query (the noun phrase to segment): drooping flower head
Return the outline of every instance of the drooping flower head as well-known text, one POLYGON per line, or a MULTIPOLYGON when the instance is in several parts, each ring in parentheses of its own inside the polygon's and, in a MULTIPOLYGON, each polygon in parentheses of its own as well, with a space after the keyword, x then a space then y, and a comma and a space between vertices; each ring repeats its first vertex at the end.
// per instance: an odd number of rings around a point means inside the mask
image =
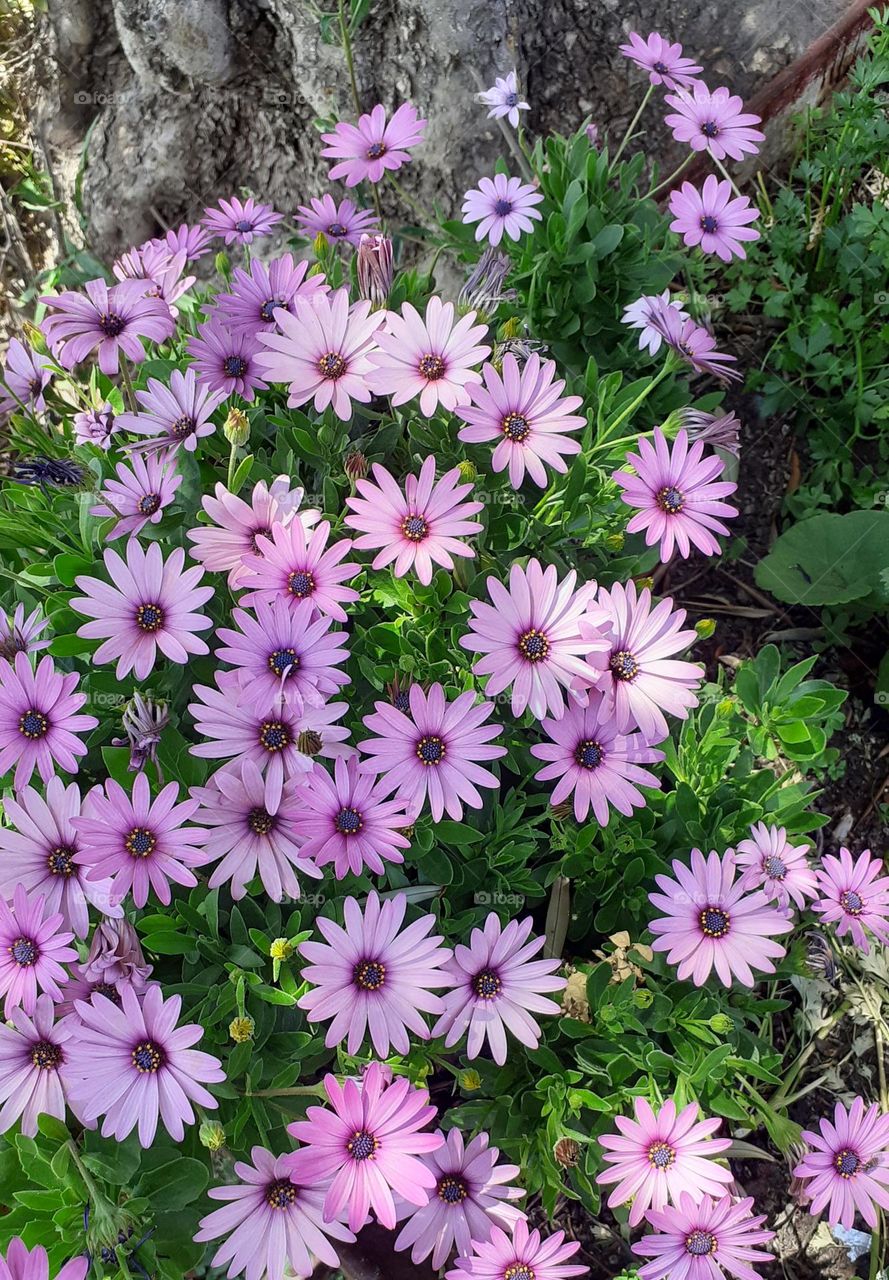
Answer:
POLYGON ((374 463, 372 470, 374 481, 364 479, 356 481, 357 497, 347 497, 346 501, 351 510, 344 523, 361 534, 354 542, 355 549, 380 549, 373 562, 374 570, 394 562, 394 575, 402 577, 414 568, 421 583, 427 585, 431 582, 435 564, 453 572, 455 556, 473 558, 475 553, 463 540, 484 527, 472 517, 482 510, 483 503, 466 500, 473 487, 471 483, 463 483, 460 469, 456 466, 436 481, 436 458, 431 455, 424 460, 419 476, 407 476, 403 491, 385 467, 374 463))
POLYGON ((283 215, 275 212, 271 206, 260 203, 250 197, 243 201, 235 196, 228 200, 220 199, 218 207, 206 208, 202 220, 205 227, 215 235, 222 236, 226 245, 234 243, 249 245, 256 238, 270 234, 274 227, 283 220, 283 215))
POLYGON ((351 871, 356 876, 367 870, 382 876, 386 863, 403 863, 402 850, 410 847, 410 840, 402 833, 412 820, 401 799, 387 799, 387 789, 378 785, 373 775, 359 773, 357 758, 335 760, 333 777, 317 764, 297 795, 298 812, 294 822, 301 836, 301 855, 321 868, 331 865, 336 878, 341 879, 351 871))
POLYGON ((796 846, 790 843, 785 828, 758 822, 750 826, 750 838, 739 842, 736 851, 737 866, 742 870, 741 882, 745 889, 760 888, 768 899, 786 908, 792 903, 801 910, 805 908, 807 900, 818 896, 818 881, 816 873, 809 867, 806 855, 811 846, 806 842, 796 846))
POLYGON ((34 609, 26 618, 24 605, 19 603, 11 614, 0 606, 0 658, 12 663, 18 653, 35 653, 48 647, 51 641, 48 637, 41 638, 43 633, 49 625, 49 619, 43 616, 39 609, 34 609))
POLYGON ((122 727, 125 737, 112 740, 112 746, 129 748, 130 756, 127 770, 132 772, 141 771, 149 762, 157 767, 157 754, 164 732, 170 724, 170 714, 167 704, 162 701, 155 702, 149 697, 145 697, 138 691, 134 691, 132 698, 126 704, 121 714, 122 727))
POLYGON ((488 113, 488 118, 507 118, 512 128, 519 128, 520 112, 530 110, 530 104, 522 99, 518 87, 517 71, 512 70, 504 77, 496 77, 493 86, 477 95, 477 101, 491 108, 488 113))
POLYGON ((257 539, 259 535, 269 538, 276 523, 287 524, 297 513, 306 530, 311 528, 319 521, 321 513, 315 509, 299 509, 305 492, 300 488, 291 489, 289 476, 281 475, 269 486, 261 480, 254 486, 249 504, 219 483, 215 487, 215 496, 205 495, 202 500, 203 509, 212 523, 208 526, 200 525, 187 532, 187 536, 194 545, 191 555, 211 572, 228 572, 230 586, 237 587, 250 572, 244 565, 245 557, 262 555, 257 539))
POLYGON ((624 308, 622 323, 640 331, 638 343, 640 350, 647 349, 651 355, 657 354, 664 340, 660 331, 651 324, 652 315, 661 311, 663 307, 668 306, 677 312, 678 319, 687 320, 688 316, 681 303, 673 299, 668 288, 659 295, 644 295, 624 308))
POLYGON ((50 994, 40 994, 31 1018, 20 1008, 13 1009, 10 1016, 11 1026, 0 1023, 0 1124, 0 1133, 6 1133, 20 1118, 22 1134, 34 1138, 38 1131, 38 1117, 48 1115, 64 1121, 66 1111, 65 1090, 65 1043, 71 1035, 69 1025, 55 1022, 56 1007, 50 994))
POLYGON ((134 451, 167 453, 183 448, 188 452, 194 452, 199 439, 213 433, 216 427, 210 420, 212 414, 226 397, 221 390, 212 390, 208 384, 198 380, 194 369, 190 368, 183 372, 173 369, 168 386, 154 378, 149 378, 147 389, 136 391, 136 398, 142 407, 140 411, 121 413, 116 420, 116 429, 129 431, 147 438, 129 447, 134 451))
POLYGON ((370 113, 363 114, 356 125, 346 122, 339 122, 330 133, 322 134, 322 140, 326 145, 320 154, 336 161, 329 172, 332 180, 343 178, 347 187, 354 187, 364 179, 377 184, 384 176, 386 171, 396 171, 411 160, 409 150, 423 140, 426 120, 420 118, 412 103, 402 103, 387 123, 385 108, 378 103, 370 113))
POLYGON ((102 406, 76 413, 72 419, 75 441, 79 444, 90 444, 106 452, 112 447, 114 434, 118 427, 116 415, 111 402, 105 401, 102 406))
POLYGON ((492 468, 496 473, 508 469, 510 482, 515 490, 520 487, 527 471, 533 481, 541 487, 548 485, 547 466, 562 474, 568 470, 564 457, 580 453, 581 443, 568 435, 585 426, 586 418, 575 411, 583 404, 581 396, 563 396, 565 381, 557 378, 555 361, 542 361, 535 351, 521 367, 512 353, 504 354, 501 374, 490 364, 484 365, 482 385, 473 382, 468 389, 472 404, 457 405, 456 414, 470 425, 460 428, 457 438, 472 444, 498 441, 492 456, 492 468))
POLYGON ((165 302, 174 316, 178 315, 178 309, 175 304, 195 282, 195 276, 184 276, 187 260, 185 250, 172 251, 165 241, 150 240, 138 247, 130 249, 112 264, 113 273, 118 280, 134 279, 147 283, 146 296, 156 297, 165 302))
POLYGON ((689 1193, 682 1193, 678 1205, 650 1211, 647 1219, 656 1230, 632 1245, 633 1253, 653 1260, 639 1268, 639 1280, 674 1280, 681 1276, 686 1280, 710 1280, 727 1275, 740 1280, 757 1280, 759 1273, 749 1264, 773 1262, 772 1254, 758 1247, 771 1240, 775 1233, 762 1227, 767 1215, 752 1215, 754 1200, 750 1197, 736 1201, 728 1194, 717 1200, 706 1195, 698 1204, 689 1193))
POLYGON ((217 294, 215 302, 220 318, 233 334, 244 333, 252 336, 261 331, 273 331, 276 325, 275 312, 280 309, 293 314, 298 300, 310 300, 329 289, 324 276, 320 274, 307 276, 309 263, 304 261, 294 262, 292 255, 288 253, 272 260, 267 265, 256 258, 251 260, 249 272, 237 267, 233 272, 231 292, 217 294))
POLYGON ((703 69, 690 58, 683 56, 682 44, 670 43, 655 31, 643 39, 637 32, 630 32, 628 44, 619 46, 619 51, 642 70, 648 72, 651 86, 663 85, 670 89, 689 88, 695 83, 697 76, 703 69))
POLYGON ((147 295, 148 283, 144 280, 124 280, 109 288, 104 280, 92 280, 85 283, 85 293, 69 291, 57 296, 42 297, 40 301, 51 310, 40 326, 63 368, 71 369, 97 349, 99 369, 106 375, 117 374, 120 354, 133 363, 141 363, 146 357, 142 339, 161 344, 172 335, 176 324, 169 307, 162 298, 147 295))
POLYGON ((510 258, 500 249, 487 245, 469 273, 458 295, 457 303, 459 312, 476 311, 480 320, 484 320, 495 312, 500 303, 508 298, 511 292, 504 287, 512 265, 510 258))
POLYGON ((275 523, 269 536, 256 534, 257 554, 244 557, 245 574, 238 584, 246 590, 242 602, 250 608, 282 598, 294 610, 306 599, 320 612, 342 622, 347 620, 343 605, 357 601, 360 593, 344 585, 360 571, 358 563, 342 561, 352 548, 353 543, 346 538, 327 546, 331 528, 329 522, 323 521, 309 533, 300 519, 285 524, 275 523))
POLYGON ((747 258, 743 243, 760 239, 760 232, 750 226, 759 216, 759 210, 751 204, 747 197, 735 196, 730 182, 711 174, 706 177, 700 190, 689 182, 683 182, 681 188, 671 192, 669 206, 673 219, 669 228, 681 236, 686 246, 699 245, 704 253, 715 253, 723 262, 730 262, 733 257, 747 258))
POLYGON ((427 305, 424 319, 410 303, 403 304, 400 314, 387 313, 385 326, 377 331, 376 338, 379 350, 372 352, 370 359, 374 368, 368 376, 368 385, 378 394, 391 395, 393 405, 398 406, 419 395, 421 412, 430 417, 439 405, 448 410, 469 402, 468 384, 482 381, 476 367, 490 354, 490 348, 483 341, 487 334, 487 326, 474 324, 476 312, 469 312, 455 322, 453 304, 433 295, 427 305))
POLYGON ((616 1184, 607 1201, 611 1209, 631 1200, 629 1226, 636 1226, 646 1217, 650 1209, 662 1210, 668 1203, 678 1206, 681 1194, 688 1194, 696 1204, 707 1194, 719 1200, 733 1180, 732 1170, 715 1162, 715 1158, 731 1148, 731 1139, 713 1137, 721 1124, 721 1119, 699 1119, 699 1106, 692 1102, 678 1112, 674 1099, 669 1099, 655 1112, 645 1098, 638 1097, 634 1099, 634 1119, 616 1115, 617 1134, 605 1134, 597 1140, 605 1150, 604 1161, 607 1167, 595 1178, 599 1185, 616 1184))
POLYGON ((186 344, 186 350, 193 359, 196 373, 214 392, 221 393, 222 400, 236 393, 248 402, 253 402, 256 390, 267 390, 267 383, 261 378, 262 371, 256 359, 259 349, 257 335, 244 331, 233 333, 215 312, 208 321, 198 326, 198 335, 190 337, 186 344))
POLYGON ((66 963, 77 960, 77 952, 70 945, 74 934, 64 930, 64 918, 60 912, 48 912, 43 895, 29 895, 22 884, 17 884, 14 891, 11 905, 0 898, 0 995, 5 996, 4 1017, 9 1018, 12 1010, 20 1006, 30 1015, 34 1014, 39 992, 46 992, 56 1003, 62 999, 62 987, 70 978, 64 967, 66 963))
POLYGON ((753 126, 761 122, 760 117, 743 111, 743 99, 730 93, 727 87, 719 87, 711 92, 703 82, 698 79, 689 90, 683 89, 665 96, 665 102, 675 110, 664 118, 666 125, 671 128, 675 139, 689 144, 694 151, 707 151, 715 160, 742 160, 745 154, 757 154, 765 135, 753 126))
POLYGON ((559 1013, 559 1005, 543 993, 561 991, 567 980, 555 973, 560 964, 559 959, 532 959, 544 947, 545 937, 531 937, 532 919, 512 920, 503 928, 495 912, 490 912, 482 928, 473 928, 468 944, 459 944, 447 966, 455 987, 444 995, 445 1010, 433 1028, 433 1036, 445 1034, 445 1045, 450 1048, 467 1036, 466 1052, 469 1059, 479 1056, 487 1040, 493 1060, 501 1067, 507 1061, 507 1029, 527 1048, 536 1049, 542 1031, 534 1015, 559 1013))
POLYGON ((0 658, 0 776, 16 765, 14 784, 17 791, 27 785, 36 767, 44 782, 49 782, 57 766, 70 774, 78 771, 78 757, 86 754, 87 748, 79 736, 99 725, 95 717, 78 713, 86 701, 86 694, 75 691, 80 677, 76 672, 62 674, 56 671, 53 659, 47 655, 42 658, 35 673, 25 651, 18 650, 12 662, 0 658))
POLYGON ((49 1274, 49 1260, 45 1249, 41 1246, 37 1246, 30 1252, 21 1238, 16 1236, 10 1241, 4 1259, 0 1257, 0 1280, 84 1280, 90 1265, 89 1257, 80 1256, 69 1261, 51 1278, 49 1274))
POLYGON ((687 431, 689 442, 701 441, 717 450, 723 450, 731 454, 736 458, 740 456, 740 440, 741 424, 733 412, 723 413, 719 411, 712 413, 691 408, 680 410, 682 427, 687 431))
POLYGON ((516 242, 523 233, 533 231, 533 221, 542 219, 542 213, 536 207, 545 197, 531 184, 523 183, 520 178, 510 177, 498 172, 492 178, 482 177, 477 188, 471 189, 465 193, 462 209, 464 226, 476 223, 475 237, 477 241, 487 238, 491 245, 498 246, 504 234, 516 242))
POLYGON ((530 1231, 524 1218, 519 1218, 513 1226, 511 1236, 497 1226, 492 1228, 489 1240, 473 1240, 471 1253, 457 1258, 453 1269, 446 1273, 446 1280, 505 1280, 565 1280, 569 1277, 586 1273, 588 1267, 567 1261, 580 1249, 580 1241, 566 1241, 564 1232, 559 1230, 544 1239, 536 1228, 530 1231))
POLYGON ((0 375, 0 416, 15 412, 24 404, 38 413, 45 412, 46 405, 43 393, 53 378, 48 357, 37 352, 17 338, 12 338, 6 351, 5 364, 0 375))
POLYGON ((311 198, 308 206, 299 206, 295 220, 301 232, 312 241, 321 233, 329 243, 348 243, 357 247, 363 234, 375 231, 379 226, 379 217, 371 211, 357 208, 353 201, 347 198, 337 202, 329 193, 320 198, 311 198))
POLYGON ((161 520, 165 508, 171 504, 182 481, 175 464, 155 455, 150 455, 146 458, 134 454, 131 464, 120 463, 115 467, 117 479, 108 478, 98 495, 99 503, 90 509, 90 514, 97 517, 114 517, 117 521, 105 536, 108 542, 124 535, 135 536, 149 523, 156 524, 161 520))
POLYGON ((848 1109, 842 1103, 836 1102, 832 1121, 824 1116, 818 1121, 818 1131, 804 1130, 801 1137, 808 1146, 801 1161, 793 1170, 793 1177, 804 1180, 804 1192, 810 1202, 810 1212, 817 1215, 825 1211, 829 1226, 843 1225, 848 1231, 853 1228, 857 1209, 867 1225, 874 1229, 877 1225, 876 1205, 889 1212, 889 1115, 881 1113, 876 1104, 866 1107, 862 1097, 856 1097, 848 1109))
POLYGON ((708 329, 698 324, 678 308, 655 296, 650 298, 646 321, 647 326, 661 337, 676 354, 696 372, 709 374, 724 381, 739 381, 742 375, 730 366, 736 362, 736 357, 717 350, 715 339, 708 329))
POLYGON ((706 858, 701 851, 693 848, 689 866, 677 859, 671 862, 675 878, 659 875, 655 879, 661 892, 648 895, 653 906, 664 913, 648 925, 655 938, 653 950, 667 952, 667 962, 677 965, 677 976, 702 987, 713 970, 727 988, 736 980, 751 988, 755 982, 754 972, 770 974, 775 972, 774 961, 785 956, 785 947, 775 939, 793 929, 793 923, 759 890, 748 892, 736 875, 737 867, 732 849, 720 857, 714 850, 706 858))
POLYGON ((715 454, 704 457, 704 444, 700 441, 690 445, 686 431, 680 430, 671 446, 660 428, 655 428, 652 443, 640 436, 638 444, 639 452, 625 455, 635 474, 617 471, 613 478, 623 491, 621 498, 626 505, 638 509, 627 525, 628 533, 644 531, 646 546, 658 544, 662 563, 669 561, 677 549, 682 558, 689 557, 693 546, 705 555, 719 554, 720 547, 714 533, 728 536, 730 532, 723 520, 738 516, 738 510, 723 500, 738 488, 734 482, 717 480, 725 468, 725 461, 715 454))
POLYGON ((870 951, 869 934, 884 946, 889 946, 889 876, 879 875, 884 869, 882 861, 872 855, 868 848, 855 858, 847 848, 842 847, 838 856, 826 855, 818 872, 818 901, 812 905, 824 922, 836 925, 837 936, 841 938, 849 934, 853 942, 866 954, 870 951))

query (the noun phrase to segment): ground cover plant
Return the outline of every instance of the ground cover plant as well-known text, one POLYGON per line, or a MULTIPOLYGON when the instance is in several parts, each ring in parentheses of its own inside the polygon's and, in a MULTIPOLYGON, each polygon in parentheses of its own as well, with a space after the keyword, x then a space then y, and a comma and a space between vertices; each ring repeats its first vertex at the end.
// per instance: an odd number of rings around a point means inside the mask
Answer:
MULTIPOLYGON (((507 159, 465 196, 461 220, 443 221, 413 206, 398 171, 421 160, 426 123, 414 105, 357 104, 353 120, 321 124, 318 187, 285 212, 241 191, 85 279, 56 276, 24 338, 11 343, 2 378, 12 457, 0 494, 0 760, 5 796, 0 841, 0 1197, 0 1276, 37 1280, 111 1276, 303 1276, 347 1266, 356 1235, 377 1224, 376 1247, 455 1280, 559 1280, 597 1267, 574 1212, 598 1222, 617 1270, 649 1280, 762 1275, 779 1224, 744 1190, 744 1161, 784 1160, 787 1197, 837 1231, 867 1230, 872 1279, 879 1271, 889 1199, 889 1119, 878 959, 889 939, 889 883, 878 851, 833 847, 816 804, 846 694, 773 646, 709 678, 694 646, 714 633, 656 586, 666 564, 720 556, 730 540, 740 424, 722 401, 743 363, 717 344, 684 285, 712 256, 730 263, 771 233, 731 172, 762 140, 758 119, 677 45, 656 34, 631 36, 623 51, 639 71, 640 108, 623 140, 600 140, 591 121, 570 136, 527 139, 520 86, 508 68, 478 104, 503 125, 507 159), (812 1046, 792 1038, 802 982, 816 973, 832 982, 824 1026, 864 1008, 877 1066, 868 1095, 837 1100, 804 1077, 812 1046), (711 170, 697 185, 663 175, 636 147, 642 113, 656 110, 711 170), (382 217, 381 186, 409 209, 409 220, 382 217), (804 1127, 795 1107, 815 1093, 820 1107, 804 1127)), ((361 12, 338 23, 348 66, 361 12)))

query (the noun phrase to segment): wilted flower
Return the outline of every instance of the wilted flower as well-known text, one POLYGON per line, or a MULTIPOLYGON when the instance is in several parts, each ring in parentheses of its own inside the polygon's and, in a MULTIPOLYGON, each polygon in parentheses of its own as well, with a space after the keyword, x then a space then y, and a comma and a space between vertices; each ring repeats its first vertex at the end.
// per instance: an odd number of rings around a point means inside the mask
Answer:
POLYGON ((511 264, 508 256, 492 245, 488 245, 473 268, 458 296, 458 309, 461 314, 471 310, 476 311, 481 319, 493 313, 501 302, 515 296, 514 291, 504 291, 503 286, 510 269, 511 264))
POLYGON ((11 465, 10 479, 27 486, 37 486, 44 490, 50 487, 70 487, 82 485, 86 476, 86 470, 77 463, 68 459, 54 459, 41 455, 30 458, 18 460, 11 465))
POLYGON ((112 746, 129 746, 131 754, 128 769, 132 771, 141 771, 149 761, 157 768, 157 750, 163 732, 170 722, 170 718, 166 703, 162 702, 157 703, 135 691, 123 712, 123 727, 127 738, 112 740, 112 746))
POLYGON ((385 305, 392 287, 393 277, 393 252, 391 239, 381 234, 365 234, 361 235, 358 247, 356 262, 359 296, 372 302, 374 309, 385 305))
POLYGON ((106 401, 103 406, 78 413, 73 418, 74 437, 78 444, 92 444, 106 451, 111 445, 111 438, 114 431, 116 416, 110 403, 106 401))
POLYGON ((116 987, 120 982, 129 984, 138 992, 143 991, 154 968, 146 961, 136 930, 126 919, 114 920, 104 920, 97 925, 93 933, 87 960, 82 969, 82 976, 92 984, 105 984, 116 987))
POLYGON ((741 423, 732 412, 721 414, 707 412, 690 408, 680 409, 680 421, 691 443, 700 440, 716 449, 722 449, 738 457, 740 453, 740 438, 741 423))

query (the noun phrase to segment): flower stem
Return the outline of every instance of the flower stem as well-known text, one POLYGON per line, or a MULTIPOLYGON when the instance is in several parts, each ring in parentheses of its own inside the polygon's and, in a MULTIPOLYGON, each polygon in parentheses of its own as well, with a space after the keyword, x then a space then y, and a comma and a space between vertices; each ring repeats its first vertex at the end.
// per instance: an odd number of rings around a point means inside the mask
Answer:
POLYGON ((350 82, 353 99, 357 114, 361 115, 362 111, 355 72, 353 54, 349 25, 346 15, 345 0, 339 0, 339 21, 342 45, 350 82))
POLYGON ((624 407, 613 421, 605 425, 601 438, 594 446, 591 452, 591 456, 606 450, 611 450, 623 443, 632 441, 636 436, 628 437, 622 440, 615 440, 611 437, 615 431, 648 397, 655 388, 672 370, 672 362, 668 357, 658 374, 645 387, 628 405, 624 407))
POLYGON ((611 163, 613 169, 622 155, 628 144, 635 128, 654 91, 654 86, 649 84, 645 94, 637 110, 629 124, 627 129, 611 163))
POLYGON ((696 154, 691 150, 680 165, 665 179, 649 190, 641 199, 651 199, 664 189, 670 187, 690 163, 696 154))
POLYGON ((418 219, 420 226, 427 227, 435 221, 416 199, 403 188, 394 177, 390 169, 387 176, 391 185, 399 197, 412 211, 418 219))
POLYGON ((124 357, 121 363, 121 374, 125 395, 130 412, 137 413, 137 406, 132 382, 126 358, 124 357))
POLYGON ((715 165, 722 175, 730 184, 736 196, 741 197, 741 193, 736 183, 726 169, 723 163, 714 156, 711 156, 715 165))

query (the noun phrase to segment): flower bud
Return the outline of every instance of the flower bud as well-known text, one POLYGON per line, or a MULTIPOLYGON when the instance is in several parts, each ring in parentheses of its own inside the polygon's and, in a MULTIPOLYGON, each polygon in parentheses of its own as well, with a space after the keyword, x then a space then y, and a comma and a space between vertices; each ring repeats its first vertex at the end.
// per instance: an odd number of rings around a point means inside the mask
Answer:
POLYGON ((717 715, 724 718, 730 715, 735 709, 736 704, 733 698, 728 697, 721 700, 717 705, 716 709, 717 715))
POLYGON ((218 273, 227 276, 230 269, 230 260, 228 254, 224 251, 219 251, 215 256, 215 268, 218 273))
POLYGON ((223 426, 223 433, 227 441, 234 447, 243 447, 250 438, 250 424, 246 414, 238 408, 230 409, 223 426))
POLYGON ((501 326, 499 336, 501 340, 507 340, 517 338, 521 332, 522 324, 521 320, 518 316, 514 316, 507 319, 501 326))
POLYGON ((309 756, 314 756, 318 754, 322 748, 323 742, 321 735, 316 730, 304 730, 299 735, 297 739, 297 749, 303 754, 309 756))
POLYGON ((605 540, 605 546, 610 551, 619 552, 623 549, 625 541, 625 535, 619 532, 607 536, 605 540))
POLYGON ((273 940, 270 946, 270 955, 272 959, 279 961, 286 961, 293 955, 294 948, 291 942, 285 938, 278 938, 273 940))
POLYGON ((635 580, 637 588, 640 590, 647 589, 651 590, 654 586, 654 582, 653 578, 649 576, 645 576, 635 580))
POLYGON ((463 459, 457 465, 462 480, 466 482, 473 482, 477 476, 477 470, 474 464, 469 460, 463 459))
POLYGON ((709 1020, 709 1025, 711 1030, 720 1035, 727 1035, 734 1029, 734 1023, 731 1017, 724 1013, 715 1013, 709 1020))
POLYGON ((369 465, 367 457, 361 451, 352 451, 345 456, 344 461, 344 469, 345 473, 350 480, 354 482, 360 480, 365 479, 369 471, 369 465))
POLYGON ((46 339, 40 328, 28 320, 24 320, 22 325, 25 338, 30 346, 37 352, 44 355, 48 349, 46 339))
POLYGON ((653 993, 645 988, 638 988, 633 991, 633 1002, 636 1007, 642 1009, 648 1008, 652 1005, 654 998, 653 993))
POLYGON ((577 1141, 571 1138, 562 1137, 556 1142, 553 1148, 553 1156, 557 1163, 567 1168, 573 1167, 578 1164, 580 1153, 580 1147, 577 1141))
POLYGON ((217 1151, 225 1145, 226 1136, 224 1127, 217 1121, 204 1121, 199 1128, 199 1139, 202 1145, 211 1151, 217 1151))
POLYGON ((326 235, 323 231, 319 231, 313 241, 313 250, 317 258, 322 258, 326 252, 328 243, 326 235))
POLYGON ((475 1091, 481 1087, 481 1078, 478 1072, 472 1069, 466 1069, 459 1074, 458 1081, 461 1088, 469 1092, 475 1091))
POLYGON ((695 625, 695 630, 699 638, 705 640, 710 638, 714 635, 716 628, 716 623, 714 619, 705 618, 699 620, 695 625))
POLYGON ((359 292, 361 298, 370 300, 374 308, 384 307, 391 291, 394 275, 392 241, 383 235, 366 233, 361 236, 357 253, 356 264, 359 292))
POLYGON ((255 1026, 254 1020, 248 1016, 234 1018, 229 1025, 229 1034, 232 1040, 237 1044, 246 1043, 252 1040, 255 1026))

